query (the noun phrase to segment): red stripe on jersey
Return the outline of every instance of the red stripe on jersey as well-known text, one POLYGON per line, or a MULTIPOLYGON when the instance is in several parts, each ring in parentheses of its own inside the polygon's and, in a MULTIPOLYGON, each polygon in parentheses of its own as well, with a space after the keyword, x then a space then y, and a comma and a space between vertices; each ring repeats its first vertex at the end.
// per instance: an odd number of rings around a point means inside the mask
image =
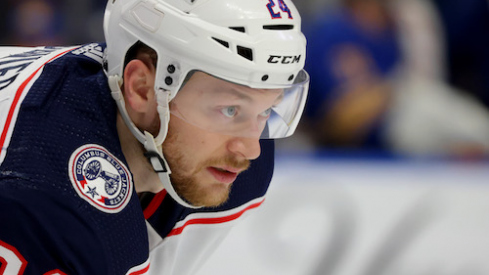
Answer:
POLYGON ((70 49, 65 51, 58 54, 44 63, 21 84, 18 89, 16 93, 8 114, 7 119, 5 123, 4 129, 1 136, 0 137, 0 148, 3 148, 7 133, 11 123, 16 107, 25 88, 28 84, 31 81, 41 68, 43 68, 45 64, 74 49, 72 48, 70 49))
POLYGON ((258 207, 263 203, 264 199, 262 201, 255 203, 236 213, 228 216, 211 218, 200 218, 188 220, 183 226, 176 228, 172 229, 168 235, 167 236, 167 237, 181 234, 185 227, 189 225, 198 224, 217 224, 227 222, 234 220, 238 218, 244 213, 247 211, 258 207))
POLYGON ((143 212, 144 214, 145 219, 149 219, 155 212, 159 207, 166 196, 167 192, 166 190, 162 190, 162 191, 156 194, 153 198, 150 203, 143 212))
POLYGON ((140 275, 144 274, 149 270, 150 266, 149 262, 148 265, 143 269, 138 271, 134 271, 134 272, 127 274, 130 275, 140 275))
POLYGON ((58 269, 54 270, 44 273, 44 275, 67 275, 67 274, 63 272, 58 269))

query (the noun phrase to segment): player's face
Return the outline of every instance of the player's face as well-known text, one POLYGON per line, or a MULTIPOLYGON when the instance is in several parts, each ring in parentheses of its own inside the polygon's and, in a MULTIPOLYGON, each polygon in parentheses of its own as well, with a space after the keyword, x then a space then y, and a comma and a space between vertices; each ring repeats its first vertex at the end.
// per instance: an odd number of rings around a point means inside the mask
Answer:
MULTIPOLYGON (((259 133, 262 129, 252 128, 259 132, 250 136, 232 135, 228 132, 214 131, 220 127, 214 127, 211 131, 205 127, 198 126, 171 112, 168 135, 163 145, 163 151, 172 171, 171 176, 172 183, 178 194, 194 205, 215 206, 222 204, 227 200, 231 186, 238 174, 247 169, 251 160, 257 158, 260 154, 259 133)), ((259 122, 262 118, 261 113, 272 106, 281 92, 271 93, 266 96, 262 93, 250 91, 245 99, 233 92, 228 99, 222 92, 222 86, 219 90, 218 96, 213 100, 204 99, 205 95, 209 95, 205 90, 199 88, 199 81, 207 81, 210 76, 197 75, 197 81, 189 81, 179 93, 184 92, 185 89, 196 89, 194 96, 180 98, 179 107, 194 106, 195 101, 212 106, 217 101, 216 107, 209 108, 218 112, 222 111, 233 111, 221 106, 238 106, 241 110, 251 102, 260 102, 248 110, 259 122)), ((201 109, 197 107, 191 110, 207 112, 208 108, 201 109)), ((222 116, 226 117, 230 113, 223 112, 222 116)), ((227 83, 225 89, 230 88, 227 83)), ((193 114, 187 113, 187 117, 193 114)))
POLYGON ((172 183, 178 194, 194 205, 213 206, 218 206, 227 200, 231 186, 238 174, 248 168, 250 160, 258 157, 260 153, 259 138, 247 138, 228 136, 207 131, 188 123, 177 117, 172 115, 170 121, 168 135, 163 145, 163 151, 172 171, 171 176, 172 183))

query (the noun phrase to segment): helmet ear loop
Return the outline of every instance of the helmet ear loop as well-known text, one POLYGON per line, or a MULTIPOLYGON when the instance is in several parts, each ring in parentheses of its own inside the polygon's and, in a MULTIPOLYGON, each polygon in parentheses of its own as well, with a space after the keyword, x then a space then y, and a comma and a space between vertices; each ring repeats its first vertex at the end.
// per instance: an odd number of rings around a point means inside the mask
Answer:
POLYGON ((155 89, 157 104, 157 111, 159 115, 160 123, 160 127, 159 131, 157 135, 154 139, 157 146, 161 146, 166 138, 168 131, 168 126, 170 118, 170 112, 169 108, 170 102, 170 91, 167 91, 161 88, 155 89))
MULTIPOLYGON (((123 119, 133 135, 137 138, 139 142, 146 146, 147 140, 148 135, 140 131, 132 121, 129 116, 125 107, 125 102, 120 87, 122 86, 123 80, 120 76, 115 75, 113 76, 109 76, 108 79, 109 86, 111 90, 111 94, 117 105, 123 119)), ((165 139, 168 131, 169 113, 169 92, 162 89, 160 93, 155 91, 157 102, 157 111, 159 115, 160 121, 160 129, 157 135, 154 139, 154 143, 155 143, 157 147, 160 147, 165 139)))
POLYGON ((145 136, 136 126, 132 121, 129 116, 125 107, 125 103, 123 95, 120 87, 121 87, 123 83, 123 79, 117 75, 108 76, 108 81, 109 87, 111 91, 111 94, 116 103, 120 113, 124 121, 133 135, 135 136, 140 143, 144 144, 146 140, 145 136))

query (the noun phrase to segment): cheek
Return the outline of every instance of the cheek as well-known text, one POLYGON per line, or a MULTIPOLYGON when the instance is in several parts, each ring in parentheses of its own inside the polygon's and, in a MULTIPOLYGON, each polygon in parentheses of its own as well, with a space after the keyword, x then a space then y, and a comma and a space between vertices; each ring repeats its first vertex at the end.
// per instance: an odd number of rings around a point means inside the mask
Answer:
POLYGON ((195 173, 211 163, 229 156, 231 154, 227 146, 230 139, 230 137, 220 134, 214 133, 207 131, 188 123, 181 119, 172 115, 170 120, 168 136, 164 144, 164 152, 165 156, 168 160, 172 160, 173 164, 177 164, 180 168, 175 167, 171 170, 181 169, 178 173, 185 175, 195 173))
POLYGON ((181 119, 172 115, 170 121, 168 135, 176 138, 171 138, 174 142, 179 144, 180 149, 190 153, 196 157, 210 155, 206 157, 212 157, 213 154, 218 154, 225 146, 225 140, 223 140, 223 136, 215 133, 213 133, 188 123, 181 119))
POLYGON ((179 171, 173 171, 183 174, 192 173, 200 163, 206 160, 207 151, 209 148, 206 136, 193 126, 186 123, 180 119, 172 116, 170 121, 168 134, 163 146, 165 156, 171 163, 170 165, 175 164, 179 166, 179 168, 175 167, 171 170, 179 169, 179 171))
POLYGON ((220 149, 212 135, 208 135, 205 131, 194 131, 191 133, 182 140, 181 145, 182 150, 186 153, 188 157, 188 161, 196 165, 201 165, 209 160, 219 156, 220 149))

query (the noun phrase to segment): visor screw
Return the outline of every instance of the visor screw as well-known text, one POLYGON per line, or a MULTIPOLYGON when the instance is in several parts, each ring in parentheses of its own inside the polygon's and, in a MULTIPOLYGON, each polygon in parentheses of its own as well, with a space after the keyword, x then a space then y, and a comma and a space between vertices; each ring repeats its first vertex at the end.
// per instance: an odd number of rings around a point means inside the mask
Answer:
POLYGON ((288 81, 292 81, 294 79, 294 75, 293 74, 289 76, 288 81))
POLYGON ((269 76, 267 75, 263 75, 262 80, 263 81, 264 81, 268 80, 269 76))
POLYGON ((171 85, 173 83, 173 79, 171 77, 167 77, 165 78, 165 82, 167 85, 171 85))
POLYGON ((176 70, 174 65, 170 64, 167 68, 168 73, 173 74, 175 71, 176 70))

